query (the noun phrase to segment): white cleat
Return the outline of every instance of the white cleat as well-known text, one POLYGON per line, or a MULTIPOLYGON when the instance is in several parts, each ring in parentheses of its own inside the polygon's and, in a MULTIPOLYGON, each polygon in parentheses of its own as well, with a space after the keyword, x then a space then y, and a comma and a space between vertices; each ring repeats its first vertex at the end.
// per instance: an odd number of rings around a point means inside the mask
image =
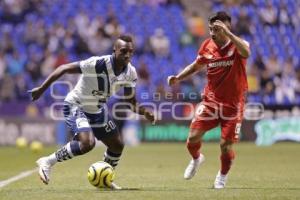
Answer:
POLYGON ((221 189, 225 188, 226 183, 227 179, 227 175, 222 175, 220 171, 218 171, 214 184, 214 189, 221 189))
POLYGON ((39 170, 39 174, 40 178, 43 182, 44 184, 48 184, 50 180, 50 177, 51 165, 48 160, 47 157, 43 157, 39 159, 36 162, 37 166, 38 164, 39 170))
POLYGON ((122 187, 119 186, 113 182, 111 184, 111 189, 114 190, 122 190, 122 187))
POLYGON ((192 159, 186 169, 184 173, 184 179, 188 180, 192 178, 196 173, 201 164, 205 161, 205 158, 203 154, 200 154, 199 158, 197 159, 192 159))

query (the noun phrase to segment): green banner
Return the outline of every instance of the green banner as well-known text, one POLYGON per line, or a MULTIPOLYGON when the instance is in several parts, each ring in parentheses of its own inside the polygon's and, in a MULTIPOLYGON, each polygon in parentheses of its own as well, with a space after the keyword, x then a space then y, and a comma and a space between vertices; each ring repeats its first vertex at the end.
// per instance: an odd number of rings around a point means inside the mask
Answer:
MULTIPOLYGON (((189 127, 185 125, 179 125, 172 123, 168 123, 168 124, 152 126, 153 125, 144 125, 143 130, 140 131, 139 134, 140 139, 144 141, 186 141, 189 130, 189 127)), ((205 134, 203 138, 204 141, 213 141, 217 140, 217 142, 220 138, 220 127, 216 127, 205 134)))
POLYGON ((300 117, 284 117, 286 118, 270 119, 265 119, 258 121, 255 125, 255 131, 257 135, 256 144, 259 145, 270 145, 278 141, 280 141, 287 140, 300 142, 300 117))

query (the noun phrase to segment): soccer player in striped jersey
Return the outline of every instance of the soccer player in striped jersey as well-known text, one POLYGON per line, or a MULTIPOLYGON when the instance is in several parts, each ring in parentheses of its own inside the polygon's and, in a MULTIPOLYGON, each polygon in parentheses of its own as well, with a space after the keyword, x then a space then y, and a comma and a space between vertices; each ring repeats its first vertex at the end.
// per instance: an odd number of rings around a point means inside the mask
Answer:
MULTIPOLYGON (((35 88, 30 91, 33 101, 37 100, 52 83, 64 74, 81 74, 81 75, 74 89, 67 94, 64 103, 63 111, 66 123, 74 135, 73 139, 67 144, 50 155, 36 160, 39 167, 39 174, 41 179, 45 184, 49 184, 51 167, 58 162, 61 162, 86 153, 93 149, 95 145, 95 138, 102 141, 107 147, 103 160, 115 167, 116 167, 121 156, 124 146, 119 130, 110 114, 107 111, 107 107, 105 103, 109 98, 112 95, 122 88, 124 88, 124 98, 129 104, 132 111, 144 116, 154 124, 155 120, 153 113, 138 105, 135 96, 135 88, 137 80, 137 74, 135 68, 130 62, 134 50, 132 37, 127 35, 122 35, 115 41, 113 54, 99 57, 92 57, 86 60, 71 63, 60 66, 43 82, 41 86, 35 88)), ((114 184, 112 189, 118 189, 118 185, 114 184)))
POLYGON ((229 171, 234 157, 233 144, 238 141, 243 114, 245 99, 245 95, 247 91, 246 61, 250 54, 249 43, 235 35, 230 31, 231 25, 231 17, 225 12, 220 11, 213 15, 209 19, 210 38, 206 39, 200 47, 197 57, 193 63, 189 65, 181 72, 177 76, 168 76, 168 84, 173 85, 204 68, 206 68, 208 82, 204 90, 203 101, 199 104, 194 117, 191 123, 189 135, 187 141, 187 148, 192 158, 184 174, 184 179, 191 179, 196 173, 198 168, 204 161, 204 156, 200 152, 202 136, 209 130, 219 125, 221 126, 221 137, 220 144, 221 154, 220 158, 221 162, 221 166, 214 183, 214 188, 219 189, 224 188, 226 183, 229 171))

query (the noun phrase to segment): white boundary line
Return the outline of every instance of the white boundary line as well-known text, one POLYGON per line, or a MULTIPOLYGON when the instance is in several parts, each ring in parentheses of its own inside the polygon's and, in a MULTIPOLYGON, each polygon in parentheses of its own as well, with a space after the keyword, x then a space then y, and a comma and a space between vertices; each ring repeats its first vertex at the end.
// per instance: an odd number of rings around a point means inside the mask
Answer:
POLYGON ((38 171, 38 168, 37 168, 30 170, 21 172, 21 173, 6 180, 0 181, 0 189, 8 185, 9 185, 9 184, 24 178, 31 175, 32 174, 38 171))

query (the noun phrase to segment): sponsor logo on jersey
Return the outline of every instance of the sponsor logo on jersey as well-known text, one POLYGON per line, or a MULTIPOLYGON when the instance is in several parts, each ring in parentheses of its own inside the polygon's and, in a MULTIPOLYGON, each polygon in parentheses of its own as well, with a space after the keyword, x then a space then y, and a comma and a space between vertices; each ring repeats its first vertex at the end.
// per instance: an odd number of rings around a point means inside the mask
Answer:
POLYGON ((226 61, 222 61, 209 63, 208 66, 210 68, 221 67, 225 67, 232 66, 234 61, 233 60, 230 60, 226 61))

